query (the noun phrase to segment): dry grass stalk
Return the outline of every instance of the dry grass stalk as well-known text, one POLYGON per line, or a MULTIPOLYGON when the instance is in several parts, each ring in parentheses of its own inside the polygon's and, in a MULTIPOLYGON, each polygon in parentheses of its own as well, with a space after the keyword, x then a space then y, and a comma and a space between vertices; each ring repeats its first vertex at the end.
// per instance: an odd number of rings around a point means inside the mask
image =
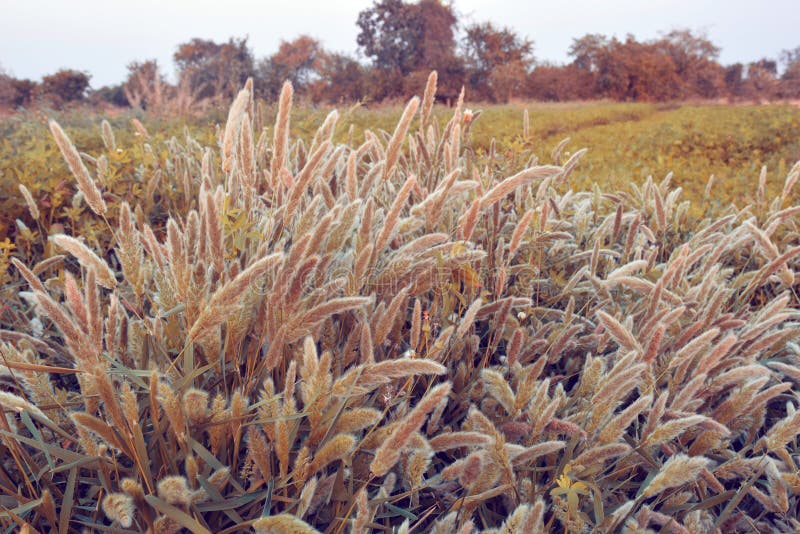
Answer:
POLYGON ((798 162, 793 165, 791 169, 787 175, 780 197, 782 203, 786 201, 790 194, 792 189, 800 176, 800 162, 798 162))
POLYGON ((648 364, 652 364, 656 359, 662 340, 667 328, 665 324, 661 323, 656 326, 656 329, 648 343, 645 349, 642 361, 648 364))
POLYGON ((764 437, 762 443, 765 448, 770 451, 779 451, 791 440, 800 433, 800 410, 790 412, 785 418, 777 422, 764 437))
POLYGON ((671 410, 682 411, 687 411, 692 408, 696 408, 696 404, 703 402, 695 397, 700 391, 706 387, 707 375, 704 373, 696 374, 685 386, 681 387, 675 396, 670 406, 671 410))
POLYGON ((527 169, 508 178, 493 187, 482 196, 480 200, 480 208, 485 209, 493 205, 520 186, 529 184, 534 181, 539 180, 544 180, 554 176, 562 171, 562 167, 550 166, 539 166, 527 169))
POLYGON ((186 507, 191 503, 191 493, 186 478, 181 476, 169 476, 160 480, 157 486, 158 496, 166 502, 175 506, 186 507))
MULTIPOLYGON (((355 377, 354 384, 359 387, 375 387, 381 384, 388 383, 391 379, 403 378, 419 374, 427 374, 442 375, 446 373, 446 367, 437 362, 427 359, 409 359, 387 360, 351 371, 353 377, 355 377)), ((340 380, 344 382, 350 373, 340 380)))
POLYGON ((533 507, 531 504, 519 504, 500 528, 499 534, 514 534, 519 533, 544 534, 543 515, 543 504, 540 499, 533 507))
POLYGON ((212 328, 227 319, 227 314, 241 304, 243 294, 253 286, 259 278, 263 276, 266 271, 283 257, 281 253, 275 253, 255 261, 232 280, 222 286, 214 292, 206 306, 189 330, 189 339, 197 339, 212 328))
POLYGON ((398 318, 406 316, 404 311, 409 292, 408 288, 402 288, 395 296, 387 307, 384 313, 380 315, 374 327, 374 334, 372 340, 375 346, 380 346, 385 342, 393 326, 398 322, 398 318))
POLYGON ((309 184, 314 177, 315 172, 321 163, 323 158, 328 151, 331 145, 329 141, 325 141, 311 154, 308 160, 296 177, 295 181, 291 187, 285 209, 283 219, 284 225, 288 225, 289 222, 295 214, 303 194, 306 192, 309 184))
POLYGON ((58 234, 49 236, 49 240, 76 257, 85 268, 93 270, 98 279, 99 283, 108 289, 113 289, 116 285, 116 279, 113 272, 105 261, 100 258, 90 249, 79 240, 73 237, 62 234, 58 234))
POLYGON ((396 464, 400 457, 400 452, 405 446, 413 433, 419 431, 427 416, 449 393, 451 389, 451 384, 445 383, 434 387, 419 401, 415 407, 399 424, 383 444, 376 450, 375 455, 370 465, 370 472, 376 476, 384 476, 396 464))
POLYGON ((412 315, 412 319, 410 333, 410 344, 412 349, 416 349, 419 345, 421 329, 422 318, 421 303, 419 299, 415 299, 412 315))
POLYGON ((112 128, 109 122, 104 119, 101 123, 101 137, 106 148, 106 149, 115 151, 117 149, 116 142, 112 128))
POLYGON ((11 258, 11 262, 25 279, 33 290, 39 292, 46 294, 47 290, 38 277, 21 262, 16 258, 11 258))
POLYGON ((219 186, 215 193, 206 192, 204 199, 201 199, 204 210, 202 212, 204 220, 203 224, 206 230, 206 239, 207 243, 206 247, 208 263, 214 266, 216 273, 221 274, 224 270, 224 266, 225 248, 223 239, 222 216, 220 212, 220 203, 217 202, 217 197, 222 198, 222 190, 219 186))
POLYGON ((608 443, 610 444, 595 446, 577 456, 573 461, 573 467, 582 466, 588 468, 592 468, 597 465, 609 460, 623 455, 630 451, 631 447, 626 444, 618 443, 608 443))
POLYGON ((357 441, 354 436, 347 434, 338 434, 323 444, 318 450, 310 464, 308 470, 308 475, 315 475, 331 463, 347 457, 354 450, 357 441))
POLYGON ((380 232, 375 242, 376 244, 373 250, 373 255, 381 252, 388 243, 391 236, 397 225, 400 214, 409 198, 412 189, 416 183, 416 179, 412 174, 406 180, 393 201, 380 232))
POLYGON ((76 359, 80 360, 84 354, 81 348, 81 344, 85 343, 85 334, 74 321, 59 304, 54 301, 48 294, 35 290, 34 295, 40 310, 57 325, 76 359))
POLYGON ((739 340, 735 334, 729 334, 720 341, 718 345, 707 354, 702 357, 693 373, 698 374, 708 373, 729 353, 739 340))
POLYGON ((420 105, 420 101, 418 97, 414 97, 408 103, 386 148, 385 161, 382 172, 381 181, 389 179, 399 157, 402 145, 408 131, 410 124, 420 105))
POLYGON ((116 255, 119 260, 125 280, 131 284, 135 294, 139 296, 143 295, 145 278, 143 249, 139 237, 139 233, 136 228, 132 212, 128 203, 124 202, 120 205, 119 228, 117 235, 117 242, 116 255))
POLYGON ((318 530, 314 528, 300 518, 288 513, 281 513, 281 514, 260 518, 253 522, 252 526, 256 534, 320 534, 318 530))
POLYGON ((293 94, 293 88, 290 82, 286 81, 283 86, 279 98, 278 114, 276 119, 273 140, 272 157, 270 165, 271 177, 278 177, 286 164, 286 154, 288 150, 289 120, 291 110, 293 94))
POLYGON ((353 408, 345 412, 340 415, 331 429, 331 433, 349 433, 356 432, 374 425, 382 419, 383 415, 381 411, 374 408, 353 408))
POLYGON ((481 432, 460 431, 462 432, 452 432, 444 434, 440 434, 430 439, 429 443, 431 448, 436 452, 440 452, 446 450, 463 447, 484 446, 490 444, 492 438, 481 432))
MULTIPOLYGON (((439 186, 435 191, 428 195, 426 199, 414 209, 424 209, 426 228, 429 232, 434 232, 441 218, 445 204, 451 192, 455 192, 454 187, 458 178, 461 174, 461 169, 456 168, 450 172, 442 180, 439 186)), ((465 190, 471 186, 464 181, 459 184, 460 190, 465 190)), ((415 183, 415 193, 422 197, 422 190, 417 191, 418 186, 415 183)))
MULTIPOLYGON (((322 124, 318 129, 313 138, 311 144, 309 151, 313 153, 318 146, 324 141, 333 142, 333 135, 335 131, 336 124, 339 118, 339 114, 337 110, 334 109, 327 115, 322 124)), ((337 158, 331 158, 330 163, 332 165, 339 159, 337 158)), ((323 172, 321 176, 326 177, 328 173, 323 172)), ((343 149, 345 147, 339 147, 343 149)))
POLYGON ((474 323, 475 318, 483 305, 482 299, 478 298, 470 304, 461 320, 455 333, 456 339, 463 339, 474 323))
POLYGON ((228 119, 225 123, 225 132, 222 137, 222 170, 225 172, 230 172, 233 166, 234 157, 236 153, 236 147, 239 140, 242 121, 246 113, 246 109, 250 102, 250 92, 246 89, 242 89, 239 93, 228 111, 228 119))
POLYGON ((178 439, 182 441, 185 434, 185 420, 180 399, 170 386, 162 381, 159 381, 157 399, 164 411, 170 423, 170 427, 178 439))
POLYGON ((357 509, 356 515, 352 523, 351 533, 355 534, 367 533, 367 526, 372 520, 375 509, 369 505, 366 488, 361 488, 355 498, 357 509))
POLYGON ((669 459, 661 468, 657 475, 652 479, 650 483, 644 490, 642 494, 646 498, 660 493, 667 489, 678 487, 688 483, 693 482, 698 478, 702 471, 710 466, 711 462, 708 458, 702 457, 689 457, 684 454, 676 454, 669 459))
POLYGON ((18 188, 24 199, 30 213, 35 220, 39 220, 40 214, 37 204, 34 200, 32 195, 26 186, 22 184, 19 184, 18 188))
POLYGON ((102 500, 102 508, 107 517, 113 521, 117 521, 122 528, 130 528, 133 523, 135 512, 135 505, 132 497, 124 493, 110 493, 102 500))
POLYGON ((287 341, 292 342, 307 334, 305 330, 318 324, 325 319, 332 315, 344 313, 346 311, 356 309, 371 303, 371 298, 367 297, 343 297, 329 300, 314 307, 305 312, 298 320, 298 325, 295 330, 292 330, 287 341))
POLYGON ((190 388, 182 395, 182 411, 185 415, 190 425, 198 426, 206 422, 208 418, 208 403, 209 395, 206 391, 195 388, 190 388))
POLYGON ((298 501, 297 508, 294 515, 301 519, 305 516, 311 504, 317 488, 318 483, 318 479, 315 477, 305 483, 298 501))
POLYGON ((501 373, 491 369, 484 369, 481 373, 481 378, 488 393, 497 400, 509 416, 516 416, 516 405, 515 396, 513 391, 501 373))
POLYGON ((131 123, 136 131, 137 135, 141 136, 144 140, 149 139, 149 134, 143 124, 137 119, 131 119, 131 123))
POLYGON ((694 415, 665 422, 657 426, 654 431, 641 441, 641 447, 647 447, 660 444, 671 440, 680 435, 691 427, 702 424, 709 419, 701 415, 694 415))
POLYGON ((350 152, 347 162, 345 180, 345 187, 348 197, 351 202, 355 201, 358 197, 358 185, 356 172, 357 166, 356 152, 350 152))
POLYGON ((641 353, 642 349, 640 345, 631 332, 616 319, 605 311, 598 310, 597 315, 601 323, 613 338, 623 347, 629 350, 637 351, 641 353))
POLYGON ((57 122, 51 120, 49 126, 55 140, 70 170, 76 179, 79 190, 82 192, 87 203, 96 214, 102 216, 106 213, 107 207, 100 191, 97 187, 88 170, 81 159, 77 150, 57 122))
POLYGON ((616 441, 630 424, 646 409, 652 404, 653 399, 652 395, 645 395, 638 399, 626 408, 603 427, 598 436, 598 444, 605 445, 616 441))
POLYGON ((103 366, 97 366, 93 371, 93 376, 97 386, 97 390, 103 402, 104 408, 117 431, 121 433, 128 433, 128 420, 123 414, 122 408, 117 397, 117 393, 108 376, 107 371, 103 366))
MULTIPOLYGON (((106 422, 85 412, 74 412, 71 416, 74 423, 82 429, 90 432, 99 437, 104 445, 114 447, 122 451, 128 451, 128 449, 115 432, 106 422)), ((90 452, 88 449, 86 452, 90 452)))
POLYGON ((430 120, 435 98, 437 88, 438 74, 435 70, 429 74, 423 96, 419 131, 423 134, 430 120))
POLYGON ((271 478, 272 474, 272 454, 271 456, 272 449, 259 429, 254 426, 249 428, 246 437, 248 455, 260 472, 262 480, 267 481, 271 478))
POLYGON ((526 212, 517 224, 510 240, 508 256, 509 259, 513 257, 521 245, 523 236, 527 230, 534 215, 535 211, 531 209, 526 212))
MULTIPOLYGON (((457 525, 458 513, 454 511, 437 520, 431 528, 431 534, 450 534, 456 531, 457 525)), ((473 526, 471 521, 469 521, 470 529, 467 531, 471 533, 473 526)))
POLYGON ((567 443, 563 441, 545 441, 526 448, 518 453, 519 454, 512 455, 511 461, 514 466, 518 466, 527 464, 543 456, 555 453, 565 448, 567 443))
POLYGON ((461 240, 469 241, 471 238, 478 221, 478 217, 481 210, 481 198, 476 198, 472 203, 467 211, 460 217, 458 224, 458 235, 461 240))
POLYGON ((0 402, 4 411, 13 411, 19 413, 25 411, 44 420, 50 419, 36 406, 27 400, 15 394, 3 391, 0 391, 0 402))

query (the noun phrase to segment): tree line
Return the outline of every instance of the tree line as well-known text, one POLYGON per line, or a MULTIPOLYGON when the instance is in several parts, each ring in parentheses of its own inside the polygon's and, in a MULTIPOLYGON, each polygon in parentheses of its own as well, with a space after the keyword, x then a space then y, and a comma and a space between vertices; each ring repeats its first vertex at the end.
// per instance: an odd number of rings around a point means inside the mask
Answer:
POLYGON ((452 3, 435 0, 375 0, 372 6, 359 12, 357 43, 360 57, 326 50, 318 39, 306 34, 282 43, 273 55, 257 59, 245 38, 232 38, 225 42, 196 38, 178 46, 173 56, 178 82, 168 83, 156 59, 129 63, 126 81, 90 91, 90 74, 65 68, 36 82, 0 73, 0 106, 15 108, 40 103, 56 107, 78 101, 155 110, 187 111, 232 98, 247 78, 254 77, 260 98, 275 99, 284 80, 291 80, 297 94, 312 102, 379 101, 404 98, 421 92, 431 69, 439 72, 439 96, 453 101, 464 86, 473 100, 503 103, 515 98, 548 101, 607 99, 622 101, 662 101, 695 99, 767 100, 800 98, 800 48, 783 51, 778 60, 767 58, 746 64, 723 65, 719 61, 720 48, 699 32, 678 29, 643 42, 628 34, 624 39, 591 33, 574 39, 569 50, 570 62, 562 65, 536 61, 533 41, 508 27, 497 27, 492 22, 462 23, 452 3))

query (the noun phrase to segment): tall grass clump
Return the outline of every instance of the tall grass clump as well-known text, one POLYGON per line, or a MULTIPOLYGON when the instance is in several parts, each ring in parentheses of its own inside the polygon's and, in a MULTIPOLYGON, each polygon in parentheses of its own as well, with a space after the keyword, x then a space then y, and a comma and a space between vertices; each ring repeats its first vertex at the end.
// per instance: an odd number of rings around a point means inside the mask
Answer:
POLYGON ((130 178, 132 186, 172 192, 134 205, 109 193, 56 122, 50 127, 106 240, 54 233, 34 263, 13 260, 20 286, 9 306, 15 323, 0 331, 2 381, 0 431, 0 522, 7 531, 48 532, 422 532, 674 531, 685 532, 795 531, 800 489, 797 459, 799 358, 797 207, 787 203, 800 166, 792 168, 781 196, 701 221, 689 218, 678 188, 651 179, 627 192, 568 190, 567 183, 584 150, 562 158, 562 143, 546 165, 533 156, 522 169, 509 166, 492 150, 478 157, 469 142, 474 115, 459 100, 446 127, 430 120, 436 82, 432 76, 422 101, 411 99, 394 133, 366 131, 362 143, 338 144, 333 140, 338 114, 331 113, 310 142, 290 138, 291 84, 284 85, 273 130, 254 128, 252 84, 239 93, 212 149, 188 136, 151 149, 168 152, 170 164, 130 178))

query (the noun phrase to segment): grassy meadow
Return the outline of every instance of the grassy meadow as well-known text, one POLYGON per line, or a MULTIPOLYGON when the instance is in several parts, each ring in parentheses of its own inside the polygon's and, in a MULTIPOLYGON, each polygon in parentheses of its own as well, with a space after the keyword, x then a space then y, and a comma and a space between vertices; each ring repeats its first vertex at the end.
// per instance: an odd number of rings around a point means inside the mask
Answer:
MULTIPOLYGON (((552 162, 553 150, 566 140, 563 156, 581 148, 589 148, 568 184, 575 191, 590 190, 595 183, 607 189, 628 190, 630 184, 641 185, 649 175, 659 181, 672 172, 672 183, 683 190, 682 198, 692 200, 692 215, 713 214, 732 203, 741 208, 754 201, 761 169, 767 166, 766 191, 776 195, 793 163, 800 160, 800 107, 787 105, 742 106, 588 102, 559 104, 529 103, 475 107, 480 114, 471 129, 463 147, 484 164, 494 139, 493 165, 500 173, 508 166, 522 167, 533 155, 547 163, 552 162), (527 109, 529 129, 524 133, 524 114, 527 109)), ((14 232, 15 219, 29 220, 16 184, 23 183, 48 209, 46 223, 70 221, 66 210, 74 190, 67 186, 70 176, 48 132, 46 115, 39 111, 0 119, 0 239, 14 232)), ((151 146, 190 135, 204 146, 217 145, 215 128, 225 123, 225 113, 219 110, 202 117, 155 117, 142 114, 121 113, 110 116, 81 112, 47 115, 57 118, 83 152, 91 155, 105 150, 100 134, 100 121, 107 118, 119 140, 120 152, 105 155, 109 162, 109 179, 127 187, 131 181, 141 184, 142 165, 161 166, 168 153, 143 153, 143 142, 129 121, 139 119, 152 137, 151 146)), ((399 106, 353 106, 339 110, 342 115, 334 131, 334 142, 355 144, 364 141, 364 130, 392 131, 403 109, 399 106)), ((292 110, 291 136, 308 142, 332 108, 301 106, 292 110)), ((257 111, 258 128, 272 128, 277 107, 262 102, 257 111)), ((445 106, 434 110, 434 116, 443 128, 451 116, 445 106)))
POLYGON ((619 104, 542 104, 447 108, 434 103, 436 78, 432 75, 424 95, 401 107, 320 109, 295 105, 288 83, 276 103, 255 103, 249 83, 227 110, 201 117, 20 114, 0 120, 0 458, 0 527, 2 532, 299 533, 790 532, 800 530, 800 445, 799 199, 800 113, 799 107, 619 104))

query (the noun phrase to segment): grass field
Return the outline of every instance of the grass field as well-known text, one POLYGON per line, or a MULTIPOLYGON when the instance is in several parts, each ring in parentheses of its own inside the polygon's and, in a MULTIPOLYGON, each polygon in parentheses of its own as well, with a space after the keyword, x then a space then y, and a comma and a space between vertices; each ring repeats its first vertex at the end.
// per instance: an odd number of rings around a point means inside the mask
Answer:
POLYGON ((295 107, 287 84, 276 106, 257 105, 248 84, 225 113, 190 120, 83 116, 16 116, 0 122, 0 408, 0 525, 4 532, 293 533, 380 533, 709 532, 795 532, 799 529, 800 331, 798 200, 800 109, 780 106, 741 107, 604 104, 506 106, 477 110, 433 107, 434 76, 424 97, 399 108, 331 110, 295 107))
MULTIPOLYGON (((565 137, 570 137, 569 149, 590 148, 571 183, 576 190, 586 189, 595 182, 606 187, 623 188, 630 183, 640 184, 650 174, 658 181, 671 171, 675 176, 674 183, 684 189, 686 197, 693 200, 703 199, 708 178, 714 174, 716 186, 712 190, 713 200, 720 203, 735 201, 742 208, 744 199, 751 199, 762 166, 768 166, 768 189, 774 194, 781 186, 788 170, 800 157, 800 108, 788 106, 689 106, 661 109, 651 104, 610 104, 572 108, 531 106, 532 148, 535 152, 546 154, 565 137)), ((484 145, 492 135, 505 140, 513 140, 514 115, 521 115, 518 109, 487 109, 485 124, 476 127, 476 141, 484 145)))
MULTIPOLYGON (((533 103, 486 107, 475 122, 464 145, 475 152, 477 161, 486 156, 494 138, 496 168, 519 167, 536 154, 542 163, 550 163, 552 151, 565 139, 564 156, 581 148, 589 148, 569 183, 574 190, 588 190, 596 183, 603 187, 624 190, 631 184, 642 184, 649 175, 658 181, 673 172, 673 184, 683 189, 683 198, 693 200, 692 214, 696 216, 734 204, 740 207, 754 200, 762 165, 767 167, 767 193, 777 194, 791 165, 800 159, 800 107, 785 105, 758 106, 674 105, 599 103, 547 104, 533 103), (523 114, 528 109, 530 132, 523 136, 523 114), (714 179, 708 198, 705 190, 712 175, 714 179)), ((70 177, 59 164, 60 155, 49 137, 43 114, 29 114, 0 120, 0 215, 0 238, 4 237, 25 210, 15 184, 24 183, 37 198, 42 197, 50 206, 49 220, 61 220, 72 193, 61 185, 70 177)), ((133 115, 124 114, 108 118, 115 130, 122 152, 109 155, 111 178, 130 179, 142 163, 160 164, 165 154, 141 154, 142 146, 129 122, 133 115)), ((402 109, 394 108, 367 109, 358 107, 343 111, 334 136, 337 142, 363 142, 364 129, 392 131, 402 109)), ((138 117, 158 142, 174 137, 183 138, 185 128, 202 144, 213 146, 217 143, 212 125, 225 122, 223 113, 201 118, 154 119, 146 116, 138 117)), ((81 150, 90 154, 103 148, 99 133, 101 116, 75 112, 58 118, 81 150)), ((331 109, 306 107, 292 111, 292 135, 308 142, 331 109)), ((269 129, 276 113, 272 106, 261 107, 259 124, 269 129)), ((449 119, 448 109, 437 109, 436 116, 443 127, 449 119)))

